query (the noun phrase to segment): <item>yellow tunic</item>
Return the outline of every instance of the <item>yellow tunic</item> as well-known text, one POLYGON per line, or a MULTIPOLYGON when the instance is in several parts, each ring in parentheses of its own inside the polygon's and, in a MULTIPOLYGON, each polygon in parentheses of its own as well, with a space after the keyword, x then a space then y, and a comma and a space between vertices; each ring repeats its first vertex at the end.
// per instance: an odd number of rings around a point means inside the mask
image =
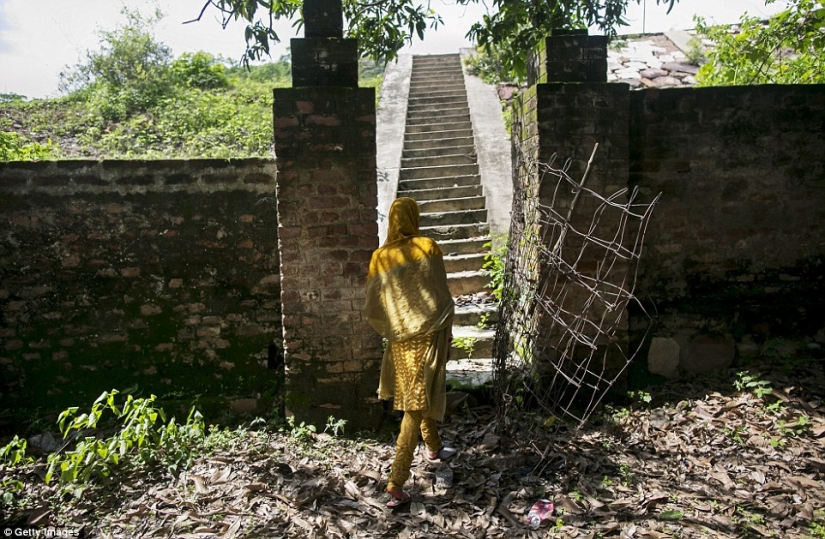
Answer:
POLYGON ((401 342, 390 343, 395 369, 394 384, 395 408, 401 410, 425 410, 429 408, 426 389, 424 361, 420 361, 425 355, 433 340, 431 335, 420 336, 401 342))
POLYGON ((383 359, 378 394, 381 399, 394 398, 396 410, 423 410, 425 417, 442 420, 446 406, 446 363, 450 345, 454 303, 448 287, 442 252, 434 240, 419 235, 418 225, 419 217, 417 205, 411 198, 399 198, 394 202, 390 212, 388 237, 384 245, 373 253, 367 282, 364 312, 368 321, 375 330, 389 341, 383 359))

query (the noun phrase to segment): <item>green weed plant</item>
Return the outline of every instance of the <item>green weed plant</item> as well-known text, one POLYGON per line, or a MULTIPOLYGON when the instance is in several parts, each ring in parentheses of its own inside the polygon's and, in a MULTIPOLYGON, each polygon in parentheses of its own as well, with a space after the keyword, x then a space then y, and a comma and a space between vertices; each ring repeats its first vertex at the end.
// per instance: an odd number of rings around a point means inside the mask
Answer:
POLYGON ((164 410, 155 406, 155 396, 135 398, 128 393, 124 402, 118 403, 119 391, 113 389, 102 394, 93 404, 88 413, 79 413, 79 407, 70 407, 59 415, 58 424, 64 439, 76 439, 75 448, 64 453, 54 453, 48 456, 45 480, 48 485, 56 477, 60 484, 81 490, 88 481, 110 477, 122 464, 163 465, 171 472, 175 473, 190 465, 195 453, 194 448, 203 440, 205 428, 202 416, 193 407, 185 423, 178 424, 173 416, 168 422, 164 410), (103 426, 107 418, 112 415, 116 426, 113 434, 102 438, 94 435, 103 426))

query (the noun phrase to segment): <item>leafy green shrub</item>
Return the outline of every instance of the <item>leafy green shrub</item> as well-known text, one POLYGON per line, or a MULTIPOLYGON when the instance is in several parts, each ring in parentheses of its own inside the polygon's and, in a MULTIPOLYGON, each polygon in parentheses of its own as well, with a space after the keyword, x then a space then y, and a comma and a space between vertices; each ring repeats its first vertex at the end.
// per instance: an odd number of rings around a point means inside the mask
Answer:
POLYGON ((0 93, 0 104, 18 101, 25 101, 27 98, 23 95, 15 93, 0 93))
POLYGON ((762 398, 772 393, 772 388, 769 381, 760 379, 758 373, 754 374, 749 371, 742 371, 737 373, 736 379, 733 383, 734 388, 739 391, 749 391, 754 393, 758 398, 762 398))
POLYGON ((466 57, 463 62, 465 67, 470 74, 478 77, 488 84, 497 84, 501 82, 511 82, 513 78, 513 73, 508 71, 504 67, 504 63, 495 49, 481 48, 477 54, 466 57))
MULTIPOLYGON (((61 90, 71 92, 63 98, 25 101, 13 96, 0 96, 0 109, 21 122, 39 139, 62 140, 66 150, 48 144, 39 146, 14 133, 0 134, 0 160, 43 159, 59 156, 73 157, 144 159, 175 158, 266 158, 272 156, 272 88, 289 86, 291 66, 285 57, 276 62, 247 68, 223 66, 220 60, 204 52, 185 54, 173 62, 169 62, 169 48, 153 40, 150 30, 156 20, 126 11, 128 24, 114 31, 101 33, 101 51, 87 54, 86 61, 62 74, 61 90)), ((361 86, 380 86, 380 68, 363 60, 361 86)))
POLYGON ((172 78, 177 84, 189 88, 210 89, 227 87, 229 83, 225 67, 219 60, 210 54, 202 51, 194 53, 185 53, 171 63, 172 78))
POLYGON ((339 436, 339 434, 344 434, 347 420, 343 419, 338 419, 336 420, 334 416, 329 416, 325 427, 324 432, 331 431, 333 436, 339 436))
POLYGON ((495 246, 492 241, 485 243, 484 247, 490 249, 485 255, 485 260, 482 268, 484 273, 490 277, 489 286, 497 300, 501 302, 504 284, 505 270, 507 255, 507 241, 506 236, 499 239, 495 246))
POLYGON ((294 416, 288 416, 286 419, 290 439, 304 446, 308 446, 312 444, 316 434, 316 427, 311 424, 307 424, 302 421, 298 426, 296 424, 294 416))
MULTIPOLYGON (((697 34, 705 36, 716 44, 707 54, 707 62, 698 70, 697 81, 704 86, 716 86, 758 84, 812 84, 825 82, 825 0, 789 0, 787 9, 771 17, 766 24, 761 18, 744 16, 740 19, 738 32, 733 34, 727 26, 708 25, 702 17, 695 18, 697 34)), ((770 4, 776 0, 766 0, 770 4)))
POLYGON ((4 478, 0 484, 0 507, 4 506, 11 507, 15 502, 15 496, 25 491, 25 485, 21 481, 9 478, 4 478))
POLYGON ((68 93, 79 90, 88 90, 92 98, 90 103, 92 110, 111 121, 121 121, 131 113, 152 107, 161 97, 170 94, 172 83, 169 74, 171 55, 171 48, 157 41, 152 34, 152 27, 163 15, 157 11, 153 17, 145 17, 138 12, 124 8, 122 12, 127 18, 126 24, 111 31, 99 31, 101 51, 87 51, 85 61, 61 73, 60 90, 68 93))
POLYGON ((814 517, 810 525, 810 535, 812 539, 825 539, 825 509, 819 509, 814 513, 814 517))
POLYGON ((26 456, 27 442, 25 438, 19 438, 16 434, 13 439, 5 446, 0 451, 0 461, 9 465, 14 466, 23 462, 27 462, 31 460, 31 458, 26 456))
POLYGON ((102 394, 93 404, 89 413, 78 414, 78 407, 72 407, 59 414, 58 425, 64 438, 77 437, 77 442, 73 450, 49 455, 45 480, 48 484, 56 475, 61 484, 75 489, 75 494, 82 492, 83 485, 91 480, 109 477, 120 463, 143 464, 163 464, 173 473, 191 464, 194 450, 204 437, 204 424, 201 414, 193 408, 184 424, 178 424, 174 417, 167 421, 164 410, 154 406, 155 395, 145 398, 135 398, 126 394, 126 400, 121 405, 115 400, 119 392, 113 389, 102 394), (104 415, 108 411, 112 413, 118 429, 110 437, 101 439, 87 434, 102 427, 104 415))
POLYGON ((14 132, 6 132, 0 131, 0 162, 5 161, 30 161, 45 160, 54 158, 57 151, 56 146, 49 141, 47 144, 40 144, 35 142, 31 142, 23 136, 14 132))
POLYGON ((475 346, 478 338, 471 336, 466 336, 464 337, 453 337, 452 342, 453 346, 462 350, 467 354, 467 358, 471 359, 475 350, 475 346))
POLYGON ((278 61, 254 66, 240 66, 232 67, 227 69, 227 76, 236 78, 242 80, 247 80, 259 83, 268 83, 273 87, 288 87, 291 83, 291 66, 288 55, 284 55, 278 61))

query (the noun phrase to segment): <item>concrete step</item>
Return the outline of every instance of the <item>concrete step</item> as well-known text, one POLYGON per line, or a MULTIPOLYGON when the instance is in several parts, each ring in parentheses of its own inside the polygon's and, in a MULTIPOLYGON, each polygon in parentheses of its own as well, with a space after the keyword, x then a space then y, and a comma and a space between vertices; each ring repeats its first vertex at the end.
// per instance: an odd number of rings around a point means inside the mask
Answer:
POLYGON ((429 131, 414 133, 405 133, 404 146, 407 147, 410 142, 427 141, 431 141, 440 139, 472 137, 473 133, 472 128, 452 129, 446 126, 447 128, 442 131, 429 131))
POLYGON ((471 122, 471 117, 467 107, 460 107, 442 108, 437 105, 432 105, 427 108, 415 111, 408 111, 408 115, 405 119, 405 125, 424 125, 429 124, 442 125, 446 123, 450 124, 460 122, 471 122))
POLYGON ((476 238, 489 235, 489 226, 485 223, 474 223, 472 224, 465 224, 425 227, 421 227, 421 234, 431 238, 440 243, 445 240, 455 240, 476 238))
POLYGON ((412 74, 420 76, 432 74, 454 74, 462 70, 460 62, 444 62, 442 63, 436 63, 429 65, 413 64, 412 74))
POLYGON ((461 326, 454 323, 453 328, 453 336, 451 352, 450 356, 451 360, 472 358, 487 358, 492 357, 492 346, 495 335, 495 331, 490 329, 483 329, 476 326, 461 326))
POLYGON ((429 70, 418 72, 413 68, 410 78, 411 83, 435 83, 455 81, 463 81, 463 73, 459 70, 455 70, 447 68, 441 70, 429 70))
POLYGON ((425 91, 411 91, 410 94, 412 96, 407 98, 412 100, 424 97, 462 97, 466 99, 466 89, 462 86, 454 86, 454 87, 445 89, 443 88, 435 88, 425 91))
POLYGON ((471 122, 471 116, 466 108, 456 108, 454 109, 441 109, 410 113, 405 119, 405 126, 416 125, 448 125, 460 122, 463 126, 467 122, 471 122))
POLYGON ((429 61, 423 62, 414 60, 412 68, 413 72, 418 72, 439 71, 448 70, 453 71, 457 69, 461 69, 461 63, 460 59, 454 58, 435 61, 429 61))
POLYGON ((437 155, 425 157, 405 158, 401 159, 401 169, 439 166, 448 165, 471 165, 476 164, 476 156, 470 152, 445 155, 437 155))
POLYGON ((453 59, 448 59, 436 61, 430 61, 422 62, 414 60, 412 66, 413 73, 420 72, 447 70, 453 72, 458 68, 460 69, 461 65, 460 59, 452 58, 453 59))
POLYGON ((470 121, 454 122, 441 122, 425 124, 411 125, 407 125, 405 128, 405 132, 406 136, 425 133, 442 138, 444 136, 436 134, 449 130, 454 131, 472 132, 472 125, 470 121))
POLYGON ((453 96, 466 97, 466 93, 465 86, 452 81, 448 86, 432 84, 428 86, 422 83, 417 83, 415 87, 411 87, 410 92, 409 99, 413 99, 423 97, 434 97, 439 96, 449 97, 453 96))
POLYGON ((430 94, 445 92, 465 92, 465 88, 463 80, 456 80, 439 82, 422 82, 410 83, 409 90, 410 95, 417 96, 424 96, 430 94))
POLYGON ((431 100, 420 99, 415 103, 408 102, 407 112, 408 114, 415 113, 439 111, 449 108, 454 108, 467 107, 468 103, 466 97, 455 97, 445 101, 441 101, 437 99, 431 100))
POLYGON ((454 320, 454 326, 473 326, 477 327, 483 323, 484 327, 488 329, 494 329, 498 318, 498 305, 494 303, 479 305, 470 303, 465 305, 456 305, 454 320))
POLYGON ((486 223, 487 217, 487 209, 479 210, 462 210, 446 212, 426 213, 421 213, 420 218, 420 224, 422 227, 443 226, 469 224, 484 222, 486 223))
POLYGON ((444 61, 453 61, 461 57, 456 53, 438 53, 436 54, 418 55, 413 57, 415 62, 416 61, 424 63, 444 61))
POLYGON ((467 175, 463 176, 417 179, 401 180, 398 187, 399 196, 403 192, 405 196, 409 196, 409 193, 424 189, 432 189, 473 186, 480 185, 480 176, 476 175, 467 175))
POLYGON ((399 174, 399 180, 420 179, 425 179, 464 176, 469 175, 479 175, 478 164, 461 164, 459 165, 452 165, 432 166, 412 168, 401 168, 399 174))
POLYGON ((481 236, 468 239, 447 239, 439 241, 439 245, 445 256, 453 256, 466 254, 470 254, 489 251, 489 247, 484 246, 491 241, 489 237, 481 236))
POLYGON ((475 196, 473 197, 447 198, 432 200, 422 199, 424 200, 417 200, 421 213, 427 213, 446 212, 462 210, 478 210, 485 209, 485 203, 486 201, 484 196, 475 196))
POLYGON ((429 112, 426 114, 419 114, 408 116, 406 120, 405 126, 422 125, 437 125, 441 126, 456 123, 465 124, 472 121, 468 111, 459 109, 450 109, 444 110, 442 114, 435 112, 429 112))
POLYGON ((410 96, 408 99, 408 111, 428 105, 436 105, 443 106, 454 103, 467 104, 467 98, 466 93, 463 95, 459 94, 450 96, 428 95, 422 95, 410 96))
POLYGON ((453 89, 460 86, 464 88, 464 77, 460 70, 451 70, 445 75, 445 71, 441 70, 437 72, 412 73, 410 77, 410 86, 411 90, 421 86, 428 86, 435 90, 449 89, 453 89))
MULTIPOLYGON (((479 184, 457 187, 446 187, 431 189, 423 189, 404 191, 402 195, 412 198, 418 202, 419 206, 424 203, 446 199, 483 197, 483 187, 479 184)), ((403 191, 399 191, 400 195, 403 191)))
POLYGON ((462 114, 470 115, 470 108, 466 102, 447 106, 429 105, 415 109, 407 109, 407 122, 412 118, 418 119, 425 118, 431 118, 434 116, 447 116, 445 115, 456 116, 462 114))
MULTIPOLYGON (((440 110, 452 108, 468 108, 468 103, 466 96, 458 95, 443 99, 449 99, 450 101, 442 101, 437 97, 430 101, 426 94, 422 93, 422 97, 408 101, 407 114, 425 112, 428 110, 440 110)), ((459 93, 465 93, 462 88, 459 93)))
POLYGON ((410 92, 414 95, 420 91, 421 87, 427 87, 431 90, 441 91, 447 89, 454 89, 464 84, 463 76, 460 72, 455 74, 437 74, 420 76, 412 75, 410 79, 410 92))
POLYGON ((441 146, 429 148, 412 150, 410 149, 404 149, 402 153, 402 159, 409 159, 434 156, 462 154, 470 154, 475 156, 475 147, 470 139, 466 139, 466 142, 462 145, 458 146, 454 145, 448 146, 441 146))
POLYGON ((494 383, 494 364, 492 358, 474 358, 470 359, 458 359, 452 360, 447 363, 447 367, 446 378, 448 386, 453 389, 479 388, 483 386, 488 386, 494 383))
POLYGON ((477 253, 458 255, 445 255, 444 260, 445 266, 448 273, 452 273, 468 271, 477 271, 482 269, 484 262, 485 253, 481 252, 482 253, 477 253))
POLYGON ((413 71, 419 72, 423 71, 440 70, 448 69, 452 70, 457 68, 461 69, 461 62, 459 58, 440 59, 438 60, 420 61, 417 57, 413 62, 413 71))
POLYGON ((464 137, 446 138, 437 138, 427 137, 420 140, 406 140, 404 144, 404 152, 424 151, 431 149, 468 146, 475 146, 475 141, 473 136, 465 136, 464 137))
POLYGON ((480 271, 468 271, 452 273, 448 273, 447 278, 450 291, 453 296, 457 296, 478 293, 484 291, 487 287, 490 280, 488 276, 480 271))

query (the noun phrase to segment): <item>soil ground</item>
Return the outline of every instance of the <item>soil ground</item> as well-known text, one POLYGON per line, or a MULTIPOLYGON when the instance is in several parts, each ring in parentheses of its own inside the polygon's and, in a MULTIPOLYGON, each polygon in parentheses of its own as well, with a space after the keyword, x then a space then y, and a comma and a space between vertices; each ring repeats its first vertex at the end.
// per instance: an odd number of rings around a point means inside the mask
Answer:
POLYGON ((88 486, 79 499, 44 483, 42 463, 0 468, 4 481, 19 480, 25 484, 24 494, 2 508, 4 523, 64 526, 85 531, 85 537, 124 538, 314 538, 465 537, 656 538, 733 537, 825 538, 825 379, 821 361, 808 359, 737 369, 689 382, 672 383, 637 392, 627 405, 607 407, 578 430, 547 414, 513 411, 502 418, 492 406, 462 406, 443 424, 442 436, 461 451, 449 464, 432 465, 417 455, 408 485, 413 502, 393 510, 386 508, 385 479, 394 455, 391 433, 377 437, 316 434, 305 428, 280 429, 265 427, 226 431, 225 440, 176 477, 161 469, 134 468, 88 486), (556 512, 537 530, 528 526, 524 517, 539 498, 552 501, 556 512), (451 488, 439 488, 435 482, 439 466, 448 466, 454 475, 451 488))

